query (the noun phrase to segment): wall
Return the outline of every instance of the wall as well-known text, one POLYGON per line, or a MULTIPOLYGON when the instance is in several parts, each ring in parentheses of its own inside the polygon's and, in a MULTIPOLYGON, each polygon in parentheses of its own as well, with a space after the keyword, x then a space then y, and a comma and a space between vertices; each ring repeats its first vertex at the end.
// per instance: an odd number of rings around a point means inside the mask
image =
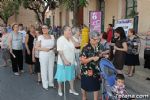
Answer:
POLYGON ((139 33, 143 33, 147 32, 150 27, 150 0, 136 0, 138 1, 137 4, 138 5, 137 10, 139 13, 139 25, 138 23, 139 27, 138 25, 138 31, 139 33))
POLYGON ((89 26, 89 11, 96 11, 97 5, 96 7, 97 1, 98 0, 88 0, 89 5, 86 6, 88 7, 84 7, 84 11, 82 12, 84 12, 83 17, 84 15, 83 21, 85 25, 89 26))

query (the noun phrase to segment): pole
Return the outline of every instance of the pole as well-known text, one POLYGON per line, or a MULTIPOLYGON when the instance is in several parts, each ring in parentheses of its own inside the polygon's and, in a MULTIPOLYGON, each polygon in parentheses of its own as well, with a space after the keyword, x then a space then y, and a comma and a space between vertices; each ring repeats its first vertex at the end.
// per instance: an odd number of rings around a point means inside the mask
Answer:
POLYGON ((66 80, 66 76, 65 65, 64 66, 64 100, 66 100, 66 86, 65 82, 66 80))

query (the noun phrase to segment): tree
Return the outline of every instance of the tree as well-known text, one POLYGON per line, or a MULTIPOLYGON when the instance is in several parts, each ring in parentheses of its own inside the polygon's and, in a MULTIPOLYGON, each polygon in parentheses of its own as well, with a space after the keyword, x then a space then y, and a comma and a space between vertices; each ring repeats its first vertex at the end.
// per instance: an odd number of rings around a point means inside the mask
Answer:
POLYGON ((44 24, 45 22, 45 14, 47 10, 47 9, 52 10, 56 8, 57 7, 56 3, 57 5, 57 0, 22 0, 23 4, 23 5, 26 9, 30 9, 30 10, 34 11, 35 15, 36 14, 38 21, 40 24, 44 24))
POLYGON ((15 14, 18 14, 20 3, 21 5, 21 0, 1 0, 0 3, 0 20, 1 18, 6 25, 7 25, 8 21, 9 18, 15 14))
POLYGON ((79 10, 80 7, 87 7, 85 6, 89 3, 88 2, 87 0, 59 0, 60 4, 61 4, 65 7, 67 7, 65 8, 73 12, 73 25, 76 26, 78 22, 77 18, 77 14, 79 10))

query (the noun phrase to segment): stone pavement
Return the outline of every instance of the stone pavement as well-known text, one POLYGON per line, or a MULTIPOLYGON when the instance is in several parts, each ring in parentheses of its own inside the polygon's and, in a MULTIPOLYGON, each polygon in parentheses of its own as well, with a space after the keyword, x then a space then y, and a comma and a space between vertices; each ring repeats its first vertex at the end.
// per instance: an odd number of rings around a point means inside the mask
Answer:
MULTIPOLYGON (((36 75, 30 75, 27 71, 27 68, 25 68, 25 71, 27 72, 24 73, 20 76, 14 76, 11 70, 11 67, 0 67, 0 100, 63 100, 63 97, 59 97, 57 94, 57 89, 50 89, 47 91, 42 88, 42 86, 37 84, 36 81, 36 75)), ((147 81, 144 79, 148 76, 150 76, 150 71, 145 69, 141 66, 137 66, 136 69, 136 71, 134 77, 127 77, 126 75, 126 84, 127 90, 129 93, 130 94, 149 94, 150 96, 150 81, 147 81)), ((67 93, 67 100, 81 100, 80 82, 78 79, 75 83, 76 89, 80 94, 79 96, 75 96, 71 94, 68 93, 69 87, 68 88, 69 84, 67 83, 66 82, 67 89, 66 87, 67 93)), ((93 95, 91 94, 89 94, 89 100, 94 100, 92 99, 93 95)), ((150 100, 150 99, 139 99, 142 100, 150 100)), ((126 68, 125 69, 126 71, 126 68)))

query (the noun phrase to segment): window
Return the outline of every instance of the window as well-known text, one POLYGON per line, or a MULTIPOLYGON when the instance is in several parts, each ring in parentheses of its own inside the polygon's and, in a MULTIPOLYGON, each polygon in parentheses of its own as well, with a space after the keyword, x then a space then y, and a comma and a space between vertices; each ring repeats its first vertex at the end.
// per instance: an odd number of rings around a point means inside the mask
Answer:
POLYGON ((137 0, 126 0, 126 18, 133 18, 136 14, 137 16, 137 0))
POLYGON ((103 0, 99 0, 100 4, 100 11, 102 12, 101 21, 101 32, 104 32, 104 19, 105 15, 104 17, 105 13, 105 1, 103 0))

